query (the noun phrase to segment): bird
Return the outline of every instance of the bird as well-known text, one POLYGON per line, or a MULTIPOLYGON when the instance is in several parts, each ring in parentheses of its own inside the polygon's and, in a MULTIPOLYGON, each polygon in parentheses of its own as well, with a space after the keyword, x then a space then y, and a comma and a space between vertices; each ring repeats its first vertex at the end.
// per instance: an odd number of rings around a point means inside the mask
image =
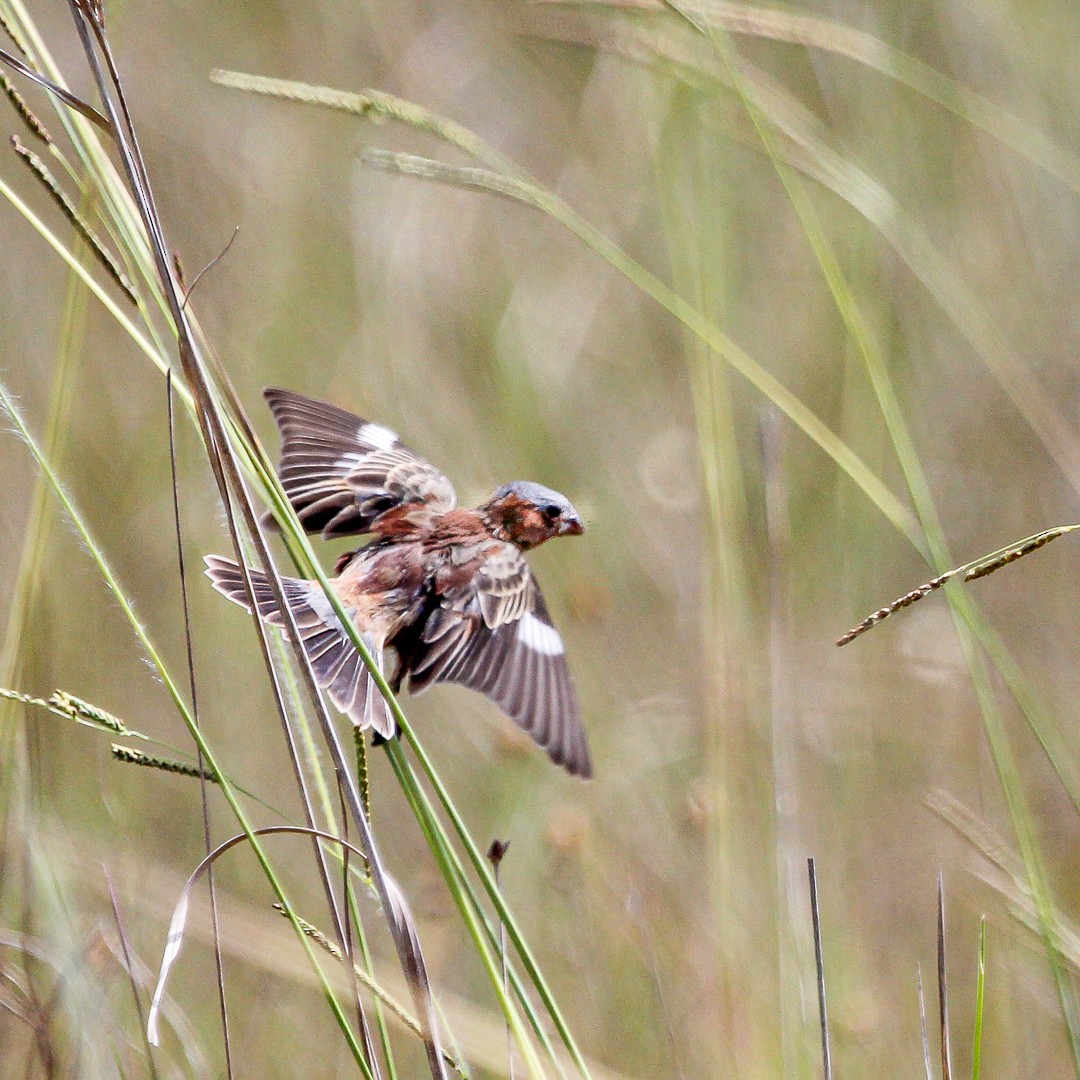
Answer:
MULTIPOLYGON (((370 535, 368 543, 339 557, 329 584, 381 670, 387 653, 397 663, 388 683, 396 694, 405 682, 413 695, 437 683, 457 683, 487 696, 572 775, 591 779, 593 768, 581 711, 563 645, 524 553, 553 538, 583 534, 583 519, 565 496, 536 482, 520 480, 503 485, 474 509, 458 508, 454 486, 438 468, 400 442, 396 432, 327 403, 280 388, 263 391, 281 436, 278 477, 304 529, 328 540, 354 535, 370 535)), ((337 708, 359 727, 390 740, 398 727, 379 689, 318 581, 282 577, 283 591, 316 679, 337 708)), ((216 591, 251 612, 253 605, 264 622, 284 630, 287 624, 264 572, 250 568, 251 595, 236 561, 208 554, 205 571, 216 591)))

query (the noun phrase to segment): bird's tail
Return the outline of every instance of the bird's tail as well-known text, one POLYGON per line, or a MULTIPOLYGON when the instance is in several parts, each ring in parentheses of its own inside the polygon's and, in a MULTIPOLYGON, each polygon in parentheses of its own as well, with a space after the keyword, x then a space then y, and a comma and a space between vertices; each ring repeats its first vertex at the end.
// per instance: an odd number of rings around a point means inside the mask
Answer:
MULTIPOLYGON (((387 739, 395 736, 396 725, 385 700, 340 620, 318 583, 282 576, 283 591, 319 685, 326 689, 333 703, 360 728, 371 728, 387 739)), ((212 555, 205 557, 207 575, 216 591, 251 612, 251 602, 240 566, 231 560, 212 555)), ((256 609, 264 621, 285 631, 286 624, 267 576, 252 567, 249 572, 256 609)), ((381 643, 362 633, 364 640, 381 668, 382 654, 381 643)))

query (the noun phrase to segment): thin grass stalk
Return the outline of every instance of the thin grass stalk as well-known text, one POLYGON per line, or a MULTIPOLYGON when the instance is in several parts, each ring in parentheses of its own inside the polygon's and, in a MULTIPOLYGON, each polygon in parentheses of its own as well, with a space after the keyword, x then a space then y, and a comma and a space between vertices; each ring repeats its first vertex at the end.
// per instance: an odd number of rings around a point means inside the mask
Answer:
MULTIPOLYGON (((526 940, 496 885, 483 855, 473 840, 440 778, 423 748, 409 727, 403 727, 403 733, 451 823, 485 892, 504 924, 524 969, 542 1001, 574 1063, 585 1077, 591 1076, 588 1066, 526 940)), ((415 796, 424 810, 424 821, 432 823, 433 835, 444 836, 425 794, 405 762, 401 749, 396 743, 387 743, 386 749, 397 776, 399 763, 394 759, 401 758, 401 773, 407 779, 406 794, 415 796)), ((488 926, 489 940, 493 945, 496 939, 494 928, 488 926)), ((474 903, 474 909, 482 915, 478 903, 474 903)))
POLYGON ((885 365, 864 317, 846 280, 832 245, 803 186, 797 182, 776 148, 769 119, 752 99, 739 72, 733 45, 724 33, 711 34, 673 2, 670 7, 700 32, 709 36, 746 111, 807 237, 838 310, 861 355, 879 400, 879 404, 919 517, 919 524, 929 548, 932 562, 940 573, 953 562, 948 558, 942 529, 934 511, 931 494, 890 382, 885 365))
MULTIPOLYGON (((374 1001, 375 1016, 383 1062, 386 1066, 387 1080, 399 1080, 383 1000, 376 994, 374 1001)), ((373 985, 375 981, 374 966, 354 889, 351 884, 347 887, 346 898, 357 933, 357 943, 359 947, 364 970, 373 985)), ((416 1033, 422 1038, 422 1031, 417 1023, 416 1033)))
POLYGON ((921 968, 921 964, 917 963, 916 968, 921 1040, 922 1044, 925 1080, 934 1080, 928 1027, 926 1003, 921 968))
MULTIPOLYGON (((362 938, 363 932, 358 909, 352 899, 350 877, 352 870, 349 859, 352 846, 349 842, 349 817, 344 798, 339 785, 344 844, 341 849, 341 868, 342 924, 340 929, 343 957, 346 964, 346 975, 355 1002, 358 1026, 363 1035, 366 1053, 376 1080, 382 1080, 382 1071, 360 994, 355 957, 354 932, 362 938)), ((362 858, 365 877, 370 881, 371 873, 367 860, 362 858)), ((323 854, 320 846, 317 857, 323 854)), ((330 896, 335 897, 331 888, 330 896)), ((365 813, 370 810, 365 805, 365 813)))
MULTIPOLYGON (((495 886, 501 890, 500 867, 509 847, 509 841, 494 839, 489 847, 487 855, 492 867, 495 886)), ((504 993, 509 994, 509 968, 507 954, 506 929, 500 920, 498 947, 504 993)), ((509 1024, 506 1024, 506 1033, 508 1076, 510 1080, 516 1080, 515 1071, 512 1034, 509 1024)))
MULTIPOLYGON (((48 548, 53 521, 53 513, 49 487, 44 477, 39 474, 35 480, 26 530, 16 578, 13 603, 9 608, 3 646, 0 652, 0 676, 7 687, 19 684, 20 643, 27 628, 27 620, 39 586, 42 565, 48 548)), ((57 362, 51 392, 44 442, 45 452, 54 460, 63 456, 72 411, 79 360, 85 335, 87 308, 87 294, 78 276, 71 274, 68 279, 65 299, 61 317, 57 362)))
POLYGON ((800 680, 792 660, 792 607, 790 599, 792 538, 786 479, 786 428, 777 412, 767 405, 761 410, 760 429, 763 492, 768 553, 768 706, 770 722, 769 735, 773 780, 774 862, 778 909, 777 936, 781 1039, 786 1076, 801 1070, 802 1047, 801 938, 792 931, 802 920, 796 920, 795 873, 799 843, 799 749, 792 733, 797 709, 794 688, 800 680))
MULTIPOLYGON (((4 766, 0 795, 4 824, 4 840, 0 853, 0 889, 16 912, 21 902, 23 926, 28 928, 53 914, 40 900, 41 895, 60 892, 55 869, 47 860, 34 859, 31 852, 42 844, 37 817, 33 814, 34 776, 31 759, 30 720, 18 715, 15 700, 0 700, 0 765, 4 766)), ((33 633, 31 618, 39 593, 42 570, 54 524, 55 511, 45 477, 36 476, 0 658, 0 670, 6 683, 20 682, 26 661, 25 645, 33 633)), ((77 275, 69 273, 61 317, 53 379, 50 391, 46 437, 53 454, 64 454, 86 326, 87 294, 77 275)), ((43 1027, 33 1040, 47 1054, 49 1034, 43 1027)), ((35 1013, 38 1007, 36 980, 31 974, 29 988, 35 1013)), ((74 241, 79 265, 87 254, 78 240, 74 241)))
POLYGON ((146 1019, 135 976, 127 934, 125 929, 113 883, 107 867, 103 867, 124 963, 124 968, 132 993, 136 1013, 139 1020, 139 1028, 151 1080, 158 1080, 159 1075, 152 1048, 146 1033, 146 1019))
POLYGON ((314 787, 317 803, 328 831, 336 832, 340 831, 330 792, 329 784, 325 775, 316 737, 304 706, 303 690, 290 662, 291 652, 287 644, 276 635, 270 639, 271 653, 275 669, 279 674, 279 684, 288 706, 288 715, 296 720, 296 734, 287 736, 287 740, 294 737, 298 739, 306 781, 314 787))
MULTIPOLYGON (((704 581, 700 606, 705 707, 702 716, 703 776, 720 804, 743 801, 742 790, 736 790, 746 779, 732 775, 729 762, 744 755, 757 719, 745 689, 768 677, 747 650, 732 646, 754 639, 754 590, 747 554, 755 549, 750 534, 749 495, 735 416, 734 389, 728 366, 716 363, 713 350, 688 328, 682 328, 707 518, 704 545, 704 581)), ((673 289, 718 326, 723 325, 725 293, 729 274, 723 245, 712 242, 718 228, 729 226, 732 212, 722 200, 697 203, 692 213, 677 194, 683 190, 715 190, 726 178, 721 147, 713 141, 696 137, 699 120, 697 101, 676 90, 664 139, 654 151, 654 169, 665 229, 673 289)), ((711 848, 708 864, 709 900, 699 932, 706 941, 716 940, 715 962, 734 995, 742 992, 736 981, 743 970, 738 941, 728 936, 740 920, 732 908, 738 900, 732 868, 745 865, 747 835, 729 827, 720 815, 708 815, 706 826, 711 848), (733 917, 714 926, 709 912, 732 911, 733 917)), ((737 1071, 738 1033, 717 1023, 712 1033, 715 1057, 737 1071)), ((779 1041, 787 1072, 795 1068, 788 1059, 790 1043, 785 1003, 780 1006, 779 1041)), ((780 944, 778 956, 781 966, 794 951, 780 944)), ((785 983, 782 971, 780 986, 797 987, 797 979, 785 983)), ((778 933, 785 934, 783 920, 777 921, 778 933)))
MULTIPOLYGON (((192 716, 196 724, 200 722, 185 559, 184 554, 177 470, 174 405, 172 389, 172 375, 170 370, 166 377, 167 421, 169 438, 170 470, 177 559, 183 618, 186 657, 192 716)), ((227 1080, 233 1080, 232 1052, 220 936, 216 885, 212 866, 208 874, 208 887, 216 981, 227 1080)), ((200 783, 200 797, 205 850, 208 855, 212 846, 209 804, 203 759, 200 751, 197 758, 200 783)))
POLYGON ((832 1067, 822 942, 821 924, 815 859, 811 857, 807 861, 809 893, 812 921, 821 1043, 824 1080, 832 1080, 832 1067))
MULTIPOLYGON (((242 832, 226 839, 207 853, 188 877, 174 909, 168 950, 158 975, 151 1016, 147 1023, 148 1028, 156 1030, 155 1014, 160 1008, 169 974, 181 954, 190 906, 190 894, 201 878, 218 859, 239 844, 251 841, 251 837, 242 832)), ((283 824, 259 827, 253 830, 253 837, 258 838, 282 835, 301 835, 310 837, 313 831, 306 826, 283 824)), ((345 959, 344 954, 320 934, 313 933, 312 925, 294 914, 294 918, 303 931, 305 941, 316 943, 337 960, 345 959)), ((335 845, 343 850, 363 854, 349 841, 319 829, 316 837, 326 843, 335 845)), ((282 914, 289 915, 282 903, 278 902, 272 906, 282 914)))
POLYGON ((942 1071, 942 1080, 952 1080, 952 1058, 948 1000, 949 996, 948 989, 946 942, 945 896, 942 872, 939 870, 937 881, 937 960, 940 1048, 942 1071))
POLYGON ((972 1080, 980 1080, 981 1076, 982 1047, 984 1016, 986 967, 987 922, 985 914, 980 921, 980 929, 977 968, 976 1003, 972 1055, 972 1080))
MULTIPOLYGON (((1077 1030, 1078 1013, 1074 990, 1057 942, 1055 906, 1050 891, 1048 878, 1026 800, 1023 795, 1020 770, 1009 744, 1003 720, 982 655, 977 653, 968 635, 960 634, 969 668, 974 672, 973 681, 995 769, 998 773, 1013 829, 1020 846, 1023 865, 1032 894, 1038 918, 1038 925, 1061 1006, 1076 1074, 1080 1077, 1080 1034, 1077 1030)), ((971 625, 977 617, 970 597, 958 589, 952 600, 964 625, 971 625)))

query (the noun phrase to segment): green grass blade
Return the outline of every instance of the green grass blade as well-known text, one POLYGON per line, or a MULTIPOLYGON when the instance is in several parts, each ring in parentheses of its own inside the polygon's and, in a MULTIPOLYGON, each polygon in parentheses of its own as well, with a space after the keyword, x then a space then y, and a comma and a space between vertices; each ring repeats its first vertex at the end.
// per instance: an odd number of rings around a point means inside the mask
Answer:
POLYGON ((987 917, 983 916, 980 921, 979 947, 978 954, 975 1021, 973 1039, 972 1080, 980 1080, 981 1076, 982 1047, 984 1016, 986 963, 987 927, 987 917))

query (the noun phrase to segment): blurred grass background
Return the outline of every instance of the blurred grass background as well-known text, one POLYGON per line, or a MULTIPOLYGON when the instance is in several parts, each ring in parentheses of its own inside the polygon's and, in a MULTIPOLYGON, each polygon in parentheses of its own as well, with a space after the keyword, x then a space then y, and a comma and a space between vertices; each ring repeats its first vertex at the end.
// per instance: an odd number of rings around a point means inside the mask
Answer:
MULTIPOLYGON (((664 1077, 816 1075, 819 1067, 805 856, 818 859, 835 1058, 841 1076, 921 1074, 916 964, 933 971, 937 869, 948 888, 954 1050, 962 1073, 970 1062, 979 914, 990 916, 985 1064, 993 1076, 1065 1075, 1073 1065, 1043 947, 979 875, 985 863, 924 804, 943 789, 1013 843, 962 649, 942 597, 933 597, 840 652, 832 641, 865 614, 929 577, 925 561, 820 449, 666 312, 548 218, 505 200, 371 171, 357 157, 372 145, 460 160, 420 135, 224 89, 206 78, 217 67, 398 94, 466 124, 519 163, 699 309, 831 427, 906 504, 900 469, 866 373, 785 190, 710 44, 671 13, 643 5, 341 3, 262 5, 196 2, 110 8, 110 26, 172 243, 192 276, 240 229, 233 247, 199 284, 194 303, 269 447, 277 446, 260 388, 283 384, 385 423, 447 471, 468 504, 510 478, 531 477, 565 492, 589 518, 587 535, 531 557, 570 652, 593 746, 598 779, 586 787, 559 773, 477 696, 446 687, 406 704, 478 839, 511 839, 501 880, 586 1053, 617 1076, 664 1077)), ((797 12, 826 18, 825 49, 743 33, 733 39, 752 79, 808 138, 778 143, 816 209, 894 385, 957 562, 1076 516, 1078 234, 1076 8, 1050 3, 802 4, 797 12), (959 116, 841 52, 854 29, 906 53, 1011 113, 1022 136, 1050 140, 1035 162, 978 127, 971 101, 958 96, 959 116)), ((113 922, 102 864, 108 865, 134 950, 153 967, 182 881, 204 852, 195 784, 112 763, 106 740, 44 716, 7 714, 28 725, 31 792, 7 825, 0 914, 55 949, 73 994, 85 973, 106 972, 108 998, 87 997, 84 1015, 131 1009, 129 990, 101 952, 113 922)), ((77 365, 61 471, 166 655, 183 668, 163 381, 91 300, 77 365)), ((19 648, 18 688, 43 695, 60 686, 177 745, 183 730, 77 540, 56 526, 19 648)), ((226 970, 240 1075, 330 1077, 351 1071, 291 940, 248 856, 222 860, 226 970)), ((1040 698, 1061 746, 1058 768, 1073 776, 1080 626, 1071 575, 1076 542, 1067 540, 970 589, 1040 698)), ((284 799, 280 739, 248 621, 196 579, 191 591, 202 718, 247 788, 284 799)), ((471 1009, 479 1076, 505 1058, 501 1024, 430 857, 380 758, 373 755, 374 829, 415 910, 435 985, 452 1019, 471 1009)), ((67 286, 65 268, 8 204, 0 208, 0 367, 36 431, 47 415, 67 286)), ((1078 918, 1077 814, 998 679, 1007 728, 1056 901, 1066 917, 1078 918)), ((218 502, 189 426, 180 426, 181 494, 188 556, 227 549, 218 502)), ((13 596, 35 474, 24 446, 3 438, 0 599, 13 596)), ((187 952, 171 989, 215 1075, 221 1065, 206 941, 187 952)), ((34 1056, 25 1024, 0 1011, 0 1048, 27 1076, 70 1075, 34 1056)), ((61 7, 34 12, 77 89, 88 92, 76 41, 61 7)), ((1 175, 47 219, 56 211, 10 153, 1 175)), ((84 1050, 78 1075, 114 1075, 115 1063, 84 1050)), ((392 985, 390 946, 376 942, 392 985)), ((705 14, 759 9, 706 4, 705 14)))

